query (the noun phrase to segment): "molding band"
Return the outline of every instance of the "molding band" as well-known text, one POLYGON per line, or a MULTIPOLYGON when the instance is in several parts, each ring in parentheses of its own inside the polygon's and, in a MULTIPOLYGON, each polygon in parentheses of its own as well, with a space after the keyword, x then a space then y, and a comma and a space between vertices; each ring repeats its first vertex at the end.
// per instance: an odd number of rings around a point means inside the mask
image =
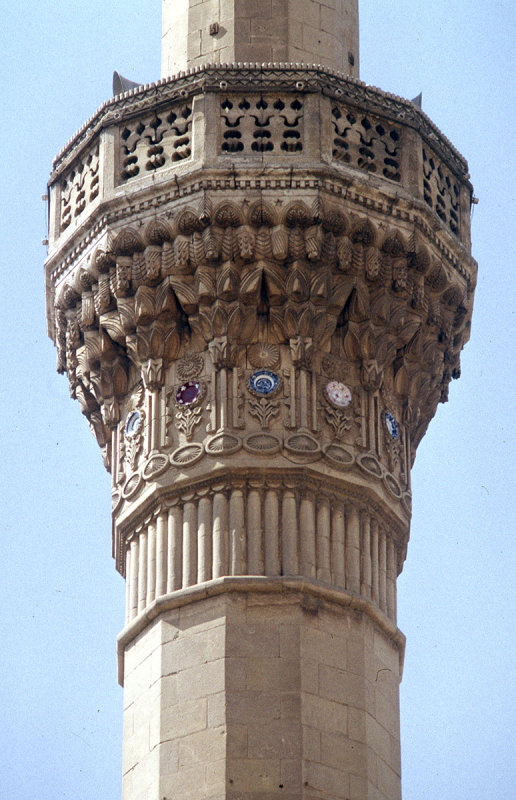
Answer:
POLYGON ((308 581, 304 578, 238 577, 223 577, 165 595, 155 600, 118 635, 117 642, 117 660, 119 685, 124 686, 124 666, 125 650, 147 626, 165 612, 213 597, 231 593, 307 594, 320 600, 365 613, 396 646, 399 650, 400 670, 400 681, 402 677, 406 638, 393 622, 371 602, 364 598, 351 592, 333 589, 319 583, 308 581))

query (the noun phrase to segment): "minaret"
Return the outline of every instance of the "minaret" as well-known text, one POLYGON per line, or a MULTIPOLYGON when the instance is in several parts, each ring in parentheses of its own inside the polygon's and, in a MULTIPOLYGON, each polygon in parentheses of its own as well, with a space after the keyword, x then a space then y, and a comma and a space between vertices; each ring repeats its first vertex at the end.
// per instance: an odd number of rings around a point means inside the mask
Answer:
POLYGON ((469 335, 476 266, 470 255, 471 188, 466 162, 417 105, 358 81, 358 0, 163 1, 163 78, 106 101, 56 157, 50 181, 50 242, 46 271, 48 328, 58 350, 58 364, 98 441, 112 479, 113 555, 127 586, 126 623, 118 642, 119 678, 124 687, 123 800, 396 800, 401 797, 398 694, 405 640, 396 622, 396 580, 405 559, 411 516, 410 471, 418 444, 459 368, 459 354, 469 335))

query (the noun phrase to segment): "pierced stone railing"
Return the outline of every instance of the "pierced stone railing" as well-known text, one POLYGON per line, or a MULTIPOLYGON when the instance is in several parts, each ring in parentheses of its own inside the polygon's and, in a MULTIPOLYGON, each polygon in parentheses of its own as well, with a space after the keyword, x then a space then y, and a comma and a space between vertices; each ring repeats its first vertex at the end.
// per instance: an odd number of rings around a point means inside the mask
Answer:
POLYGON ((308 169, 342 183, 343 188, 370 184, 390 197, 419 202, 435 219, 435 224, 468 247, 471 187, 465 161, 418 107, 411 103, 325 69, 293 65, 207 67, 125 93, 105 103, 56 158, 51 179, 51 211, 50 250, 61 249, 69 236, 75 239, 81 229, 91 229, 94 218, 102 219, 109 209, 111 217, 130 200, 131 204, 157 183, 169 192, 189 191, 183 179, 188 168, 190 182, 204 180, 197 170, 208 170, 210 179, 230 188, 232 178, 240 169, 260 171, 270 179, 284 171, 284 186, 295 188, 296 175, 308 169))

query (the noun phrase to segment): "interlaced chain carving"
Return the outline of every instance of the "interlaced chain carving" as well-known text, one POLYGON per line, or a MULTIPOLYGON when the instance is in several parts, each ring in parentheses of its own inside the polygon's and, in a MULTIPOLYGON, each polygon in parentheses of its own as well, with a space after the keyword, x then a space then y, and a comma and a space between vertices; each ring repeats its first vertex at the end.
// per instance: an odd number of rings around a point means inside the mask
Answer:
POLYGON ((225 153, 297 153, 303 150, 303 103, 299 96, 293 95, 286 97, 268 95, 252 96, 247 97, 226 96, 221 103, 222 133, 221 150, 225 153))
POLYGON ((61 229, 67 228, 75 218, 79 216, 89 203, 91 203, 99 194, 99 142, 79 161, 75 163, 72 169, 65 175, 61 184, 61 229))
POLYGON ((334 104, 332 111, 332 122, 334 130, 333 147, 333 156, 335 160, 344 162, 365 171, 378 174, 397 182, 401 181, 400 166, 400 141, 401 135, 399 129, 371 115, 355 113, 339 104, 334 104))
POLYGON ((145 172, 152 172, 187 158, 191 155, 191 139, 192 109, 189 104, 175 106, 128 123, 121 131, 121 179, 125 181, 145 172))
POLYGON ((449 170, 427 148, 423 147, 423 175, 424 199, 428 206, 435 212, 454 234, 459 234, 459 202, 460 194, 458 185, 449 170))

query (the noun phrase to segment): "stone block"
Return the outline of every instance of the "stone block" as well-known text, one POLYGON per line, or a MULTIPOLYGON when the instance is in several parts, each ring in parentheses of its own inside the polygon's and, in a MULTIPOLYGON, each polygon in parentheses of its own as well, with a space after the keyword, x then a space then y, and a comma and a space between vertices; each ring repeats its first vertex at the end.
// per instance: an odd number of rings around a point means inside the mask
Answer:
POLYGON ((379 757, 389 764, 391 763, 391 734, 370 715, 365 714, 367 745, 372 748, 379 757))
POLYGON ((364 680, 361 676, 353 673, 321 665, 319 669, 319 684, 321 696, 334 701, 357 708, 365 709, 366 703, 364 680))
POLYGON ((189 628, 191 633, 224 624, 226 613, 226 599, 223 595, 204 599, 201 603, 188 603, 180 608, 179 621, 179 627, 184 631, 189 628))
POLYGON ((187 735, 204 729, 207 725, 207 697, 201 697, 194 700, 180 702, 172 713, 164 714, 162 720, 160 720, 160 735, 162 741, 180 738, 187 735))
POLYGON ((188 16, 189 32, 193 33, 200 30, 205 29, 209 30, 210 23, 219 20, 219 0, 205 0, 201 3, 190 7, 188 16))
POLYGON ((380 757, 377 761, 377 785, 379 789, 388 800, 401 800, 401 783, 399 775, 394 772, 380 757))
POLYGON ((281 771, 280 776, 281 784, 277 787, 281 789, 281 794, 278 794, 278 799, 297 800, 302 796, 302 791, 303 775, 299 759, 281 759, 280 768, 281 771))
POLYGON ((299 661, 290 661, 279 658, 256 658, 248 660, 247 673, 247 688, 251 690, 265 691, 269 692, 274 691, 286 692, 299 691, 300 686, 299 661))
POLYGON ((357 775, 367 776, 368 772, 367 766, 367 749, 365 744, 355 741, 350 740, 346 735, 335 733, 330 734, 326 733, 321 733, 321 763, 330 767, 341 770, 343 773, 348 774, 352 772, 357 775))
POLYGON ((296 691, 291 693, 282 693, 280 700, 281 702, 281 719, 295 719, 297 720, 301 718, 301 697, 299 691, 296 691))
POLYGON ((181 800, 203 800, 207 797, 205 778, 205 771, 199 768, 199 764, 192 766, 179 769, 177 773, 170 774, 161 777, 160 784, 159 798, 167 797, 171 800, 175 798, 181 798, 181 800))
POLYGON ((230 657, 226 657, 225 662, 225 687, 227 692, 231 693, 235 691, 245 691, 247 687, 247 665, 248 661, 246 658, 230 657))
POLYGON ((164 776, 177 773, 179 766, 179 740, 172 740, 161 743, 159 750, 159 767, 160 775, 164 776))
POLYGON ((258 3, 254 0, 234 0, 234 10, 235 18, 238 19, 242 17, 251 18, 271 18, 272 14, 272 0, 262 0, 258 3))
POLYGON ((348 708, 341 703, 326 699, 320 696, 308 694, 303 694, 302 699, 302 719, 303 723, 314 727, 323 732, 332 733, 346 734, 348 721, 348 708))
POLYGON ((176 639, 165 644, 162 649, 162 666, 163 674, 182 671, 201 663, 212 661, 224 656, 225 627, 221 625, 203 630, 197 629, 194 635, 189 630, 186 635, 181 635, 176 639))
POLYGON ((311 762, 305 763, 305 796, 313 799, 323 797, 336 798, 347 798, 349 791, 349 776, 343 773, 340 769, 336 769, 323 764, 311 762), (310 794, 310 790, 314 790, 321 794, 318 795, 310 794))
POLYGON ((279 628, 280 644, 280 658, 290 660, 299 659, 300 655, 300 626, 297 624, 280 624, 279 628))
POLYGON ((248 691, 246 692, 234 692, 228 697, 227 712, 227 719, 228 723, 237 723, 247 725, 251 719, 257 719, 266 724, 281 718, 281 697, 279 693, 266 693, 258 691, 253 692, 248 691))
POLYGON ((183 702, 183 699, 188 699, 206 696, 220 692, 224 689, 224 658, 218 660, 200 664, 178 672, 177 677, 177 693, 179 702, 183 702))
POLYGON ((220 693, 214 694, 208 696, 208 715, 207 722, 208 728, 215 728, 225 724, 226 720, 226 691, 221 691, 220 693))
POLYGON ((316 694, 319 692, 319 665, 316 659, 304 657, 301 666, 301 691, 316 694))
POLYGON ((232 656, 247 657, 260 657, 266 655, 270 657, 279 657, 280 653, 279 640, 279 630, 265 622, 263 623, 256 623, 249 625, 232 624, 228 626, 226 641, 226 655, 230 657, 232 656))
POLYGON ((177 674, 170 674, 163 677, 159 683, 160 695, 160 705, 163 710, 167 709, 176 705, 178 701, 177 682, 177 674))
POLYGON ((342 670, 346 669, 347 663, 347 643, 345 638, 332 632, 308 627, 301 628, 301 648, 302 654, 311 653, 316 654, 320 664, 331 666, 342 670))
POLYGON ((247 725, 243 724, 232 723, 228 728, 227 745, 227 754, 228 758, 246 758, 248 754, 248 730, 247 725))
POLYGON ((206 783, 206 800, 226 800, 227 795, 226 768, 226 757, 207 764, 205 773, 206 783))
POLYGON ((138 764, 150 753, 150 725, 148 721, 135 728, 132 734, 124 740, 123 763, 122 769, 124 774, 135 767, 138 764))
POLYGON ((194 764, 202 765, 224 759, 226 751, 226 730, 225 725, 214 728, 209 728, 189 735, 183 738, 179 742, 179 770, 194 764))
POLYGON ((277 789, 281 780, 281 767, 279 758, 259 759, 252 759, 250 758, 240 759, 233 758, 228 760, 227 769, 227 776, 231 789, 236 792, 245 792, 249 790, 249 787, 253 787, 253 793, 258 798, 261 792, 271 792, 277 789))
POLYGON ((303 758, 315 762, 321 762, 321 734, 319 728, 304 724, 302 728, 303 744, 303 758))
POLYGON ((360 709, 349 707, 348 710, 348 735, 351 740, 355 740, 361 742, 366 742, 366 714, 360 709))
POLYGON ((376 690, 375 697, 375 711, 374 715, 379 724, 381 725, 395 737, 399 739, 399 706, 396 698, 392 697, 390 699, 381 692, 376 690))
POLYGON ((298 722, 281 719, 264 724, 250 723, 248 727, 248 756, 252 759, 294 758, 301 756, 301 730, 298 722))

